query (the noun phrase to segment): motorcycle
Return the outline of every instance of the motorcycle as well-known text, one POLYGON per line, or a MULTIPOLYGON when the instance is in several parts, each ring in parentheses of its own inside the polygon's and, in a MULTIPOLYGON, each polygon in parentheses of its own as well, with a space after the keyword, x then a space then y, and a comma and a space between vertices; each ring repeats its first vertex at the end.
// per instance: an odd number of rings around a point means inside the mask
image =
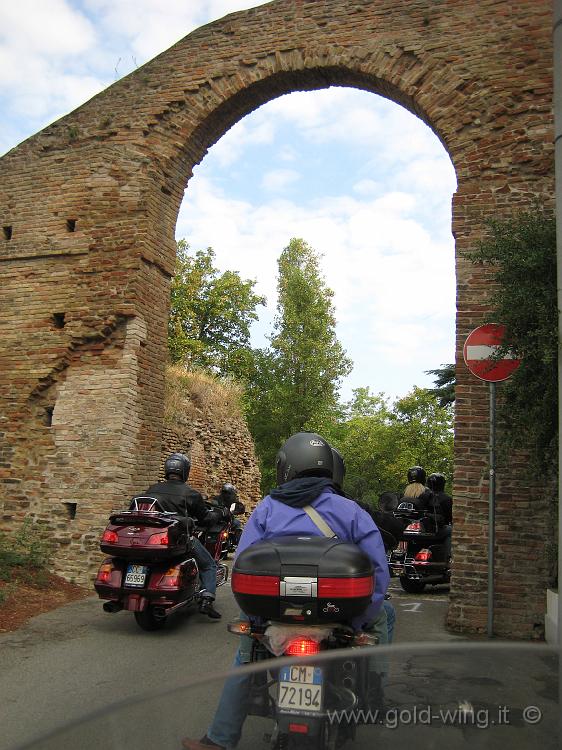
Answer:
MULTIPOLYGON (((211 555, 217 562, 226 559, 231 550, 231 540, 232 536, 237 530, 233 525, 233 519, 235 515, 239 515, 245 512, 245 505, 238 501, 231 504, 227 515, 224 519, 210 527, 200 527, 196 528, 195 533, 203 545, 211 555)), ((216 504, 206 502, 207 507, 212 510, 217 508, 216 504)), ((241 533, 239 529, 238 540, 241 533)))
POLYGON ((231 582, 233 594, 243 612, 253 620, 243 619, 228 624, 229 632, 250 637, 250 663, 272 660, 267 672, 261 671, 252 675, 249 695, 249 715, 268 717, 274 721, 274 730, 267 738, 273 750, 302 746, 314 748, 338 748, 355 736, 356 723, 334 723, 329 719, 333 710, 370 709, 381 705, 382 698, 380 674, 372 669, 372 661, 357 659, 355 650, 346 658, 317 663, 315 657, 329 651, 377 645, 377 636, 366 632, 356 632, 350 625, 351 619, 363 612, 370 602, 374 584, 373 570, 371 560, 355 545, 325 537, 281 537, 254 544, 239 555, 233 568, 231 582), (278 668, 274 660, 278 657, 292 657, 295 661, 278 668))
MULTIPOLYGON (((106 600, 103 605, 104 612, 113 613, 124 610, 133 612, 136 622, 142 630, 151 631, 163 628, 170 614, 199 603, 200 584, 198 566, 191 552, 190 537, 193 521, 162 510, 156 499, 142 496, 134 499, 130 510, 112 514, 100 541, 101 550, 110 555, 102 562, 94 583, 94 587, 100 598, 106 600)), ((217 563, 217 586, 223 585, 228 579, 228 570, 225 565, 217 563)))
POLYGON ((391 576, 398 577, 403 590, 408 593, 422 593, 427 585, 449 584, 451 576, 451 562, 447 551, 446 536, 438 516, 433 513, 416 509, 411 502, 401 502, 393 513, 396 518, 405 519, 407 524, 402 534, 402 538, 395 547, 387 552, 387 557, 391 576))

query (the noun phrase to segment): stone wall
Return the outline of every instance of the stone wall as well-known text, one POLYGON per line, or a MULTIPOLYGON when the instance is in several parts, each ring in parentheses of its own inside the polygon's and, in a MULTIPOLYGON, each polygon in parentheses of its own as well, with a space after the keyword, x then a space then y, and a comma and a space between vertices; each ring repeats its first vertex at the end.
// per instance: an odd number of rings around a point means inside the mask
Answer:
MULTIPOLYGON (((0 521, 6 529, 26 515, 54 520, 60 545, 82 544, 85 560, 90 554, 89 519, 145 486, 156 475, 160 459, 169 285, 174 263, 176 218, 193 169, 229 127, 265 102, 292 91, 351 85, 386 97, 414 112, 437 134, 452 159, 458 179, 451 226, 456 240, 458 397, 456 427, 454 573, 449 623, 458 630, 480 630, 486 604, 486 469, 488 433, 485 385, 472 379, 462 364, 462 345, 469 331, 485 320, 490 274, 463 258, 484 232, 485 219, 530 206, 533 200, 553 201, 553 154, 551 5, 531 0, 276 0, 204 26, 73 112, 13 149, 0 160, 0 521)), ((497 634, 531 638, 544 613, 547 566, 540 539, 548 524, 543 489, 527 487, 520 458, 498 480, 498 514, 519 544, 499 536, 497 634), (529 540, 528 517, 533 517, 536 536, 529 540)))
POLYGON ((160 478, 163 478, 163 464, 166 457, 172 452, 179 451, 189 456, 192 464, 189 480, 189 484, 210 498, 219 493, 222 485, 228 481, 236 486, 240 500, 246 505, 246 518, 260 499, 260 475, 252 439, 243 420, 232 420, 227 425, 212 423, 201 418, 195 420, 180 431, 165 428, 164 432, 160 478))

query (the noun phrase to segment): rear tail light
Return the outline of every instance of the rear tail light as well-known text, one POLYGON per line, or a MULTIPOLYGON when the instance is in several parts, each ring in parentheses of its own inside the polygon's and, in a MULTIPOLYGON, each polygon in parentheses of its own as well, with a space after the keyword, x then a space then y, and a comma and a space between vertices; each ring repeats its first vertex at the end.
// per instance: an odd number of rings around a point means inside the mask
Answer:
POLYGON ((168 535, 167 531, 163 531, 165 532, 161 532, 154 534, 152 534, 149 538, 147 543, 150 545, 168 545, 169 543, 168 535))
POLYGON ((279 576, 267 576, 251 575, 235 572, 231 576, 231 588, 234 593, 267 596, 279 596, 280 580, 279 576))
POLYGON ((224 539, 228 538, 228 532, 229 531, 225 530, 221 533, 221 537, 224 539))
POLYGON ((304 724, 296 723, 289 723, 289 732, 291 733, 308 734, 309 729, 308 725, 304 724))
POLYGON ((105 584, 110 582, 112 573, 114 569, 113 565, 110 563, 103 563, 100 567, 96 578, 96 582, 105 584))
POLYGON ((421 524, 419 521, 415 521, 407 526, 404 531, 413 531, 417 532, 421 531, 421 524))
POLYGON ((319 653, 320 649, 320 644, 310 638, 300 637, 294 640, 290 643, 285 651, 285 655, 298 656, 310 656, 319 653))
POLYGON ((430 550, 428 549, 421 549, 415 556, 414 560, 417 562, 428 562, 431 560, 432 554, 430 550))
POLYGON ((179 587, 181 582, 181 566, 173 566, 166 571, 155 584, 153 588, 160 589, 175 589, 179 587))
POLYGON ((103 533, 101 538, 101 542, 104 542, 112 544, 117 543, 119 539, 118 534, 112 530, 106 529, 103 533))
POLYGON ((371 596, 374 589, 374 580, 373 575, 359 578, 318 578, 318 598, 358 598, 371 596))

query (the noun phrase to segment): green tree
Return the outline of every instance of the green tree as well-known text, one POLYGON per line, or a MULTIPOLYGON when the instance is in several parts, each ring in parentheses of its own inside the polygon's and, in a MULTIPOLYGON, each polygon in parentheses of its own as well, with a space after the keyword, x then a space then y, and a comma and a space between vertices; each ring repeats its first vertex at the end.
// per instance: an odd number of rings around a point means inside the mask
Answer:
POLYGON ((262 464, 265 489, 273 482, 273 466, 275 454, 283 440, 302 429, 318 430, 338 413, 338 395, 341 379, 351 371, 351 364, 336 336, 333 291, 327 287, 321 272, 318 254, 302 239, 292 239, 278 260, 278 297, 277 312, 269 347, 256 354, 255 365, 248 391, 248 418, 262 464))
POLYGON ((433 393, 429 390, 415 387, 412 392, 390 405, 384 395, 372 396, 367 388, 356 389, 352 400, 346 407, 347 418, 326 435, 343 455, 346 462, 346 490, 352 497, 377 503, 381 491, 401 491, 406 483, 407 469, 413 465, 423 465, 428 472, 441 471, 449 480, 452 476, 453 456, 453 412, 451 407, 442 407, 433 393))
POLYGON ((215 252, 210 248, 191 254, 186 240, 180 240, 177 244, 176 272, 172 281, 171 292, 171 308, 168 326, 168 346, 172 363, 182 363, 190 367, 202 367, 223 375, 245 376, 251 362, 250 335, 250 324, 257 319, 256 307, 265 304, 265 298, 254 293, 255 281, 241 279, 238 273, 231 271, 220 273, 214 266, 215 252))
POLYGON ((542 469, 556 470, 558 431, 558 384, 557 361, 558 342, 556 252, 556 223, 552 212, 537 206, 533 210, 520 213, 512 218, 488 221, 489 234, 469 257, 476 263, 490 264, 493 269, 495 284, 491 299, 494 310, 492 321, 503 323, 506 327, 505 342, 496 355, 500 358, 510 350, 522 360, 521 365, 511 378, 503 385, 499 413, 504 426, 502 441, 506 447, 521 447, 531 451, 532 464, 542 469))
POLYGON ((454 404, 455 400, 455 393, 456 375, 454 363, 442 364, 440 368, 432 370, 425 371, 425 374, 435 375, 435 388, 429 390, 438 398, 440 406, 446 406, 454 404))

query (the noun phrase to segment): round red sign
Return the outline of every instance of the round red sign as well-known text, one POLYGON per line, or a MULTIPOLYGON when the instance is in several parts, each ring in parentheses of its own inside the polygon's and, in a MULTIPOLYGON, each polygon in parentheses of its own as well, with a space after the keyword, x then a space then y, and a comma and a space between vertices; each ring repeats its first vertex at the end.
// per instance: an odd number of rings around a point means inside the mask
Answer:
POLYGON ((507 380, 519 366, 521 361, 513 356, 505 355, 499 361, 493 358, 503 340, 505 333, 505 326, 498 324, 485 324, 475 329, 468 335, 463 348, 463 355, 465 363, 472 374, 485 381, 496 382, 507 380))

